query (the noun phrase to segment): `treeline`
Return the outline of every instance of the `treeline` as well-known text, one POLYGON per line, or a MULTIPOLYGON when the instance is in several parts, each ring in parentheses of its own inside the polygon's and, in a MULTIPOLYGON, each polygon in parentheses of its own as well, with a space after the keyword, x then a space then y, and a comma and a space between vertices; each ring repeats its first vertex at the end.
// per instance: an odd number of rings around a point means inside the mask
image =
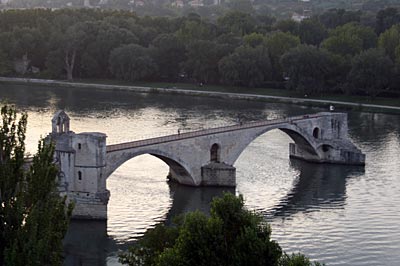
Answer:
POLYGON ((70 79, 77 78, 116 79, 132 81, 157 81, 174 82, 178 81, 251 87, 285 87, 307 93, 335 92, 376 96, 400 91, 400 12, 393 7, 378 11, 374 20, 363 21, 361 11, 330 10, 320 15, 298 22, 287 20, 278 21, 266 15, 257 15, 234 11, 225 14, 211 21, 193 13, 179 18, 137 16, 133 13, 125 11, 107 11, 84 9, 63 9, 54 11, 42 9, 4 11, 0 13, 0 75, 26 75, 47 78, 70 79))

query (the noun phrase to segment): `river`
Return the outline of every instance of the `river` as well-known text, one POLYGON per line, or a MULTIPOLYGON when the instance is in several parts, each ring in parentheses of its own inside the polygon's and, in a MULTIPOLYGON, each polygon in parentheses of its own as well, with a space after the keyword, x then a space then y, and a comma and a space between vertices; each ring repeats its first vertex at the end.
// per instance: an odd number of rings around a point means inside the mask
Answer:
MULTIPOLYGON (((271 131, 261 136, 248 146, 234 165, 237 169, 237 187, 230 192, 244 195, 247 208, 258 211, 272 225, 272 239, 276 239, 286 252, 301 252, 328 265, 397 265, 400 260, 400 125, 400 116, 375 113, 349 112, 349 133, 351 140, 367 155, 365 168, 334 165, 320 165, 290 160, 288 156, 288 143, 292 142, 286 134, 278 130, 271 131)), ((57 109, 65 109, 71 118, 71 129, 76 132, 97 131, 107 133, 107 144, 116 143, 176 133, 179 128, 182 132, 236 123, 238 119, 245 122, 324 111, 318 107, 248 101, 161 94, 143 94, 124 91, 43 87, 37 86, 0 84, 0 98, 14 104, 28 113, 27 150, 34 154, 39 138, 51 131, 51 117, 57 109)), ((212 197, 219 195, 226 189, 186 187, 167 183, 166 178, 169 169, 162 161, 149 155, 142 155, 128 161, 109 177, 106 184, 111 193, 108 209, 108 222, 73 221, 65 240, 66 265, 118 265, 117 252, 124 250, 148 229, 161 222, 169 222, 172 217, 183 212, 199 209, 207 212, 212 197)))

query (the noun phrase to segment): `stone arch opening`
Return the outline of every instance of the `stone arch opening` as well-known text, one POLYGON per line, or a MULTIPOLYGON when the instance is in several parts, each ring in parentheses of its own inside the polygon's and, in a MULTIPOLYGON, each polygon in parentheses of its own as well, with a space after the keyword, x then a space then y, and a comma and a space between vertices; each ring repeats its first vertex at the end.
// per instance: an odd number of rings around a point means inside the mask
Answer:
POLYGON ((293 158, 292 151, 301 150, 302 154, 311 160, 314 159, 318 159, 319 157, 318 153, 316 149, 313 145, 314 143, 314 139, 311 134, 305 136, 302 132, 296 131, 298 130, 291 125, 286 128, 269 128, 261 130, 257 132, 250 138, 239 147, 235 152, 227 161, 232 166, 246 148, 259 137, 271 132, 278 130, 283 132, 294 142, 288 141, 289 147, 286 148, 290 151, 288 156, 293 158))
POLYGON ((167 154, 163 154, 162 152, 158 151, 148 150, 150 151, 136 152, 131 154, 125 153, 119 154, 119 152, 107 154, 107 167, 103 179, 107 179, 111 174, 126 162, 136 157, 145 155, 157 158, 159 159, 169 167, 169 171, 167 175, 166 175, 169 180, 174 181, 181 184, 193 186, 199 185, 189 172, 187 167, 177 160, 167 154))
POLYGON ((325 144, 323 145, 322 146, 322 151, 324 152, 328 152, 331 148, 332 150, 332 146, 325 144))
POLYGON ((318 139, 319 137, 320 139, 320 129, 317 127, 316 126, 313 130, 313 134, 312 134, 314 138, 318 139))
POLYGON ((220 146, 216 143, 215 143, 211 146, 210 151, 210 162, 218 162, 216 163, 220 162, 220 146))

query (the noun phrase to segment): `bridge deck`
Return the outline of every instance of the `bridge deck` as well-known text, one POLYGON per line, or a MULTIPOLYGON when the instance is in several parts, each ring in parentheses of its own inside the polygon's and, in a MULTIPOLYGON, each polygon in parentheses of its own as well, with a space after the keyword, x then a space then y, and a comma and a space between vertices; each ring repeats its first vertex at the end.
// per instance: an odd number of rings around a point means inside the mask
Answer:
POLYGON ((107 153, 115 151, 123 150, 137 147, 141 147, 151 145, 192 138, 202 136, 235 131, 250 128, 260 127, 280 124, 285 123, 291 123, 295 121, 311 119, 322 117, 324 115, 318 114, 313 114, 309 115, 305 115, 285 118, 269 120, 247 123, 214 128, 207 129, 170 135, 129 142, 121 143, 119 144, 107 145, 106 149, 107 153))

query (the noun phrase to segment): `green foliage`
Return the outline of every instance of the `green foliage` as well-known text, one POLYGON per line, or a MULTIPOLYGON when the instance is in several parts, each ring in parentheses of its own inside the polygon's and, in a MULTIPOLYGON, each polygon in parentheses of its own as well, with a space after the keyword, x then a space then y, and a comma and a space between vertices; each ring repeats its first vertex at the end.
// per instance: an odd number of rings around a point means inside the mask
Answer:
POLYGON ((179 39, 183 42, 190 42, 194 40, 212 40, 216 35, 215 28, 210 24, 206 22, 201 20, 200 18, 196 19, 191 18, 187 20, 182 24, 180 28, 176 33, 179 39))
POLYGON ((216 82, 218 79, 218 62, 225 54, 224 50, 224 46, 212 41, 198 40, 190 43, 187 47, 187 59, 183 66, 189 77, 199 82, 209 83, 210 82, 216 82))
POLYGON ((232 10, 246 13, 250 13, 254 12, 254 9, 251 1, 249 0, 232 0, 226 3, 227 7, 232 10))
POLYGON ((387 55, 393 60, 397 59, 396 58, 396 49, 400 44, 400 24, 392 27, 384 32, 379 36, 378 43, 378 47, 384 50, 386 54, 387 55))
POLYGON ((299 25, 298 34, 302 43, 305 44, 314 45, 318 46, 326 37, 327 35, 327 31, 324 26, 324 25, 319 22, 318 20, 314 19, 306 19, 301 21, 299 25))
POLYGON ((260 86, 267 80, 271 78, 271 64, 267 50, 262 45, 254 48, 249 46, 241 46, 236 49, 235 52, 221 59, 218 65, 221 77, 224 83, 228 84, 252 87, 260 86))
POLYGON ((23 114, 18 117, 16 111, 11 107, 4 105, 1 109, 2 120, 0 130, 0 203, 0 265, 62 265, 62 240, 67 229, 68 222, 72 209, 72 205, 66 205, 65 199, 60 198, 56 189, 56 184, 58 169, 53 163, 54 146, 46 145, 43 141, 39 141, 38 152, 34 157, 30 168, 26 171, 24 167, 25 135, 27 120, 27 115, 23 114))
POLYGON ((322 43, 322 47, 323 47, 333 53, 344 56, 353 56, 359 53, 364 50, 376 47, 377 37, 372 28, 367 27, 354 23, 349 23, 342 26, 340 26, 331 31, 328 38, 322 43))
POLYGON ((376 32, 379 34, 385 31, 390 28, 394 25, 400 23, 400 15, 399 10, 393 7, 389 7, 381 10, 377 12, 376 19, 376 32))
POLYGON ((268 50, 272 65, 273 78, 276 80, 282 80, 282 67, 280 63, 280 59, 282 55, 291 49, 296 47, 300 45, 300 38, 289 33, 277 31, 267 36, 265 43, 268 50))
POLYGON ((250 14, 241 12, 239 11, 233 11, 229 12, 223 16, 218 18, 217 23, 217 25, 221 28, 222 32, 227 33, 232 33, 239 36, 243 36, 250 33, 254 32, 255 27, 256 25, 256 21, 250 14))
POLYGON ((258 46, 262 44, 263 44, 265 37, 263 34, 257 33, 250 33, 252 34, 245 35, 243 38, 244 44, 249 46, 253 47, 253 48, 258 46))
MULTIPOLYGON (((131 12, 125 11, 85 9, 31 10, 8 10, 0 12, 0 75, 14 75, 18 73, 31 76, 72 79, 77 78, 111 78, 129 80, 145 80, 173 82, 183 78, 185 82, 196 82, 245 86, 272 86, 283 87, 284 82, 283 78, 288 76, 281 64, 281 57, 291 49, 303 44, 313 45, 320 54, 329 54, 330 66, 316 67, 303 66, 308 69, 297 76, 301 82, 287 81, 290 88, 321 93, 328 89, 333 92, 343 92, 349 83, 346 77, 350 69, 353 58, 360 53, 378 45, 390 58, 394 63, 392 72, 400 70, 397 49, 400 40, 399 13, 398 9, 388 8, 376 13, 376 3, 370 12, 333 9, 299 22, 289 19, 277 20, 270 14, 281 11, 271 9, 269 4, 250 3, 246 0, 239 0, 223 3, 217 7, 203 7, 196 9, 183 9, 185 16, 175 17, 162 17, 138 16, 131 12), (374 33, 373 28, 379 28, 378 33, 384 31, 379 37, 374 33), (327 80, 321 81, 317 75, 322 75, 327 80), (311 89, 303 87, 309 82, 311 89), (39 74, 32 73, 37 69, 41 70, 39 74), (258 6, 253 11, 252 5, 258 6), (228 12, 227 6, 231 6, 228 12)), ((287 3, 274 3, 284 9, 287 3)), ((291 3, 290 7, 297 8, 299 3, 291 3)), ((143 12, 150 9, 143 7, 143 12)), ((181 11, 174 10, 174 14, 181 11)))
POLYGON ((290 255, 284 254, 281 258, 279 264, 279 266, 322 266, 324 265, 318 262, 311 262, 307 257, 302 254, 294 254, 290 255))
POLYGON ((287 19, 285 20, 281 20, 276 23, 275 26, 276 29, 281 31, 290 33, 294 35, 297 35, 299 30, 299 23, 291 19, 287 19))
POLYGON ((388 88, 393 74, 392 69, 393 63, 381 50, 377 49, 370 49, 363 52, 358 55, 353 59, 352 66, 351 70, 348 76, 348 79, 351 83, 353 87, 352 89, 355 90, 362 91, 368 95, 374 97, 382 90, 388 88))
POLYGON ((155 265, 157 261, 160 254, 166 249, 172 248, 178 236, 178 227, 167 227, 159 223, 156 227, 148 230, 145 235, 142 239, 140 239, 139 243, 129 248, 128 252, 120 254, 119 261, 124 264, 148 266, 155 265))
POLYGON ((339 26, 352 22, 360 22, 361 18, 361 11, 353 11, 342 9, 330 9, 319 15, 319 19, 320 21, 326 28, 333 29, 339 26))
POLYGON ((131 265, 154 266, 188 266, 192 265, 201 266, 229 266, 233 265, 240 266, 244 265, 261 266, 322 266, 318 263, 311 263, 308 258, 301 254, 291 255, 282 254, 281 248, 276 242, 271 240, 271 228, 264 222, 262 217, 253 212, 247 210, 244 206, 244 201, 242 196, 237 197, 227 192, 222 198, 215 198, 211 204, 210 218, 197 211, 179 217, 175 227, 167 227, 159 225, 149 231, 126 253, 120 255, 120 262, 131 265))
POLYGON ((159 76, 169 78, 169 80, 176 80, 180 72, 180 66, 185 59, 185 52, 186 52, 184 44, 174 35, 170 34, 161 34, 152 41, 153 53, 153 57, 158 66, 159 76))
POLYGON ((11 72, 11 63, 7 57, 6 53, 1 50, 0 48, 0 75, 5 75, 11 72))
POLYGON ((115 49, 111 52, 109 61, 110 65, 110 70, 113 75, 118 78, 124 80, 135 81, 140 80, 144 80, 148 79, 153 76, 157 69, 156 65, 150 56, 147 49, 139 45, 133 44, 128 44, 115 49))
POLYGON ((288 87, 291 89, 297 90, 303 93, 310 94, 320 92, 326 89, 325 83, 332 70, 331 68, 332 56, 326 51, 320 50, 313 46, 302 45, 290 50, 282 56, 281 63, 284 71, 289 79, 288 82, 288 87))

